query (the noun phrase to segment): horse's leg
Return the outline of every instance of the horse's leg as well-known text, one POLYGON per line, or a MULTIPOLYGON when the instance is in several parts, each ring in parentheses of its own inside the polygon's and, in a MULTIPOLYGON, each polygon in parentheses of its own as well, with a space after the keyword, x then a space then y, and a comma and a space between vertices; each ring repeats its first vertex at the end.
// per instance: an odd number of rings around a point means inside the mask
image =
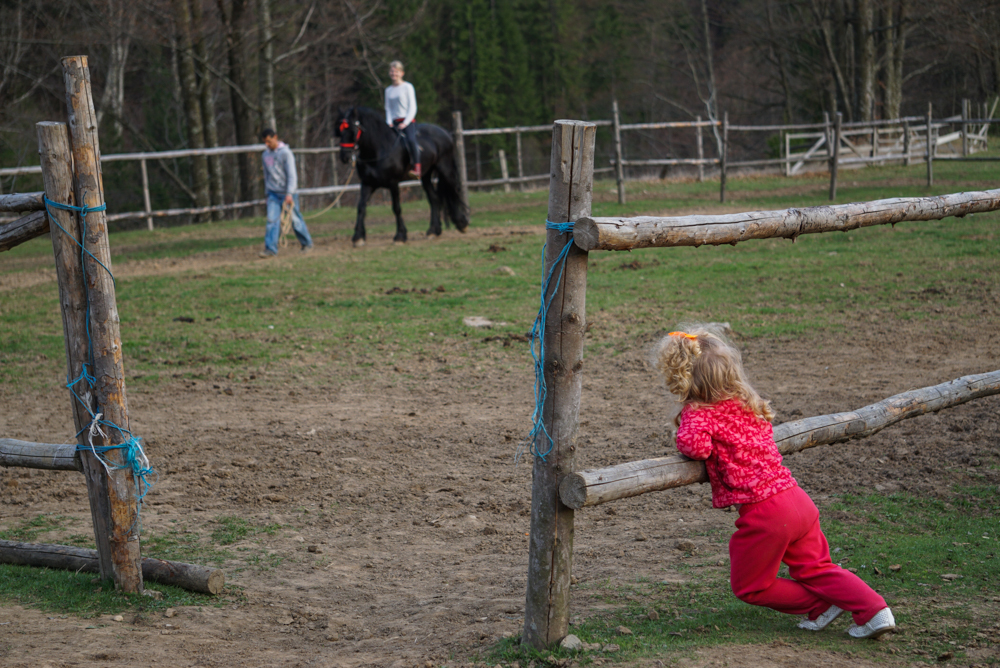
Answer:
POLYGON ((427 232, 428 237, 429 235, 441 236, 442 231, 440 215, 441 211, 439 198, 432 183, 432 177, 433 169, 429 169, 422 174, 421 180, 423 188, 427 196, 430 208, 430 226, 427 232))
POLYGON ((373 191, 372 187, 362 182, 358 200, 356 224, 352 240, 354 247, 359 247, 364 245, 366 240, 366 232, 364 223, 367 203, 373 191))
POLYGON ((397 231, 393 242, 406 242, 407 238, 407 231, 402 216, 402 212, 400 198, 400 192, 398 183, 394 183, 388 187, 391 193, 392 205, 392 209, 396 219, 397 231))

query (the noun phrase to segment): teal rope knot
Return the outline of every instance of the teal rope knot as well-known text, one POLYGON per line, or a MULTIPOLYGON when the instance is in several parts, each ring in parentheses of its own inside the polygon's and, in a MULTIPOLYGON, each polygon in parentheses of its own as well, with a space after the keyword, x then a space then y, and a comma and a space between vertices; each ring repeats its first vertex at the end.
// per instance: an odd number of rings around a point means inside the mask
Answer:
MULTIPOLYGON (((110 421, 101 419, 103 413, 99 408, 96 413, 75 389, 82 381, 91 392, 96 385, 96 379, 90 371, 93 365, 93 351, 90 327, 89 288, 86 293, 86 332, 88 343, 88 363, 83 363, 80 375, 75 379, 70 379, 68 374, 66 387, 91 417, 91 423, 77 433, 77 450, 91 452, 108 472, 115 470, 131 470, 136 487, 139 513, 145 496, 154 484, 148 479, 157 473, 151 468, 139 437, 134 436, 131 432, 110 421), (94 446, 91 441, 96 431, 107 440, 107 435, 102 428, 117 432, 122 442, 116 445, 94 446), (113 450, 123 450, 122 465, 117 465, 104 455, 113 450)), ((52 213, 52 208, 79 213, 82 227, 81 238, 86 238, 86 217, 88 213, 106 211, 106 202, 94 207, 78 206, 56 202, 42 196, 50 222, 74 242, 80 249, 81 269, 86 287, 86 266, 84 256, 89 256, 108 273, 116 286, 115 278, 111 270, 90 252, 80 241, 61 226, 52 213)), ((131 530, 141 523, 138 512, 131 530)))
MULTIPOLYGON (((571 241, 563 246, 542 282, 539 311, 531 328, 529 345, 533 361, 535 379, 534 384, 535 405, 532 415, 532 427, 526 439, 529 451, 535 456, 544 461, 554 448, 554 441, 545 428, 542 416, 544 405, 547 395, 547 388, 544 376, 545 355, 544 334, 548 311, 554 296, 558 291, 564 271, 566 258, 572 245, 571 241), (540 450, 537 443, 541 434, 547 442, 547 447, 544 451, 540 450), (552 282, 555 277, 555 284, 550 293, 549 288, 552 282)), ((562 234, 568 233, 573 234, 574 222, 556 223, 546 220, 546 229, 556 231, 562 234)), ((518 449, 515 461, 519 459, 524 447, 524 442, 518 449)), ((542 255, 544 268, 545 246, 543 246, 542 255)))

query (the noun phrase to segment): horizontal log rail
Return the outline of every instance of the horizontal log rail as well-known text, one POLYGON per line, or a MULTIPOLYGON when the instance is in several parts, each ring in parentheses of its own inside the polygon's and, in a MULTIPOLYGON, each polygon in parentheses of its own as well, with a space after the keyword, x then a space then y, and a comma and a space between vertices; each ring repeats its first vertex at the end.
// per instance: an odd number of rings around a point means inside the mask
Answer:
POLYGON ((0 438, 0 467, 16 467, 51 470, 82 470, 76 444, 55 444, 37 443, 5 438, 0 438))
MULTIPOLYGON (((682 165, 704 165, 719 164, 720 160, 717 158, 685 158, 675 159, 670 158, 666 159, 623 159, 620 163, 624 166, 659 166, 682 165)), ((616 158, 610 159, 611 164, 617 164, 616 158)))
POLYGON ((4 195, 0 195, 0 212, 12 212, 16 213, 23 212, 39 211, 44 210, 43 192, 33 192, 31 193, 16 193, 4 195))
POLYGON ((959 193, 930 197, 889 199, 847 204, 717 215, 696 215, 676 217, 595 218, 585 217, 576 222, 573 233, 575 242, 582 250, 628 250, 651 247, 691 246, 733 244, 751 239, 784 238, 793 239, 803 234, 844 231, 870 226, 912 221, 925 221, 992 211, 1000 209, 1000 189, 986 191, 959 193))
MULTIPOLYGON (((854 411, 811 417, 774 426, 774 438, 780 452, 785 455, 820 445, 827 445, 868 437, 900 421, 959 405, 975 399, 1000 394, 1000 370, 992 372, 967 376, 941 384, 902 393, 854 411)), ((638 495, 708 481, 704 462, 688 459, 680 455, 630 462, 594 470, 576 472, 564 477, 560 484, 560 496, 564 504, 573 509, 578 509, 638 495)))
POLYGON ((37 237, 49 233, 49 222, 47 214, 43 211, 36 211, 10 222, 0 223, 0 252, 8 250, 37 237))
POLYGON ((623 123, 618 127, 622 130, 637 130, 660 129, 685 128, 712 127, 721 126, 721 121, 685 121, 663 122, 629 123, 623 123))
MULTIPOLYGON (((0 563, 92 573, 99 573, 97 550, 53 544, 37 544, 0 540, 0 563)), ((179 587, 187 590, 214 595, 221 593, 225 583, 225 575, 222 570, 198 565, 143 557, 141 565, 143 580, 179 587)))

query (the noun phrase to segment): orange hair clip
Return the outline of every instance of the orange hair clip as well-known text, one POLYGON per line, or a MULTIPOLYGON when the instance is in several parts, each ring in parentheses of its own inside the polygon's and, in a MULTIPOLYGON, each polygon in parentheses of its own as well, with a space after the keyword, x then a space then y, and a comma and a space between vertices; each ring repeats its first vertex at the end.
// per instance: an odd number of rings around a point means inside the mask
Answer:
POLYGON ((697 340, 697 335, 693 335, 685 332, 679 331, 675 331, 668 334, 670 336, 680 336, 686 338, 690 340, 697 340))

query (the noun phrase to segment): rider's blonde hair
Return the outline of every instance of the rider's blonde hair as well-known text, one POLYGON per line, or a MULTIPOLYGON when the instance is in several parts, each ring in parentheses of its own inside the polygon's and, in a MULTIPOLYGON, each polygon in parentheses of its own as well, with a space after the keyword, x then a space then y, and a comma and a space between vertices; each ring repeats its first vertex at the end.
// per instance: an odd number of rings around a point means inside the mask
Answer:
MULTIPOLYGON (((740 352, 729 342, 703 325, 687 326, 687 331, 672 332, 656 345, 653 352, 653 365, 663 374, 667 388, 685 405, 711 405, 730 399, 737 399, 756 415, 770 422, 775 416, 768 402, 761 398, 749 383, 743 368, 740 352)), ((680 424, 680 413, 675 421, 680 424)))
POLYGON ((398 60, 390 61, 389 67, 390 69, 395 68, 399 69, 402 72, 406 72, 402 62, 398 60))

